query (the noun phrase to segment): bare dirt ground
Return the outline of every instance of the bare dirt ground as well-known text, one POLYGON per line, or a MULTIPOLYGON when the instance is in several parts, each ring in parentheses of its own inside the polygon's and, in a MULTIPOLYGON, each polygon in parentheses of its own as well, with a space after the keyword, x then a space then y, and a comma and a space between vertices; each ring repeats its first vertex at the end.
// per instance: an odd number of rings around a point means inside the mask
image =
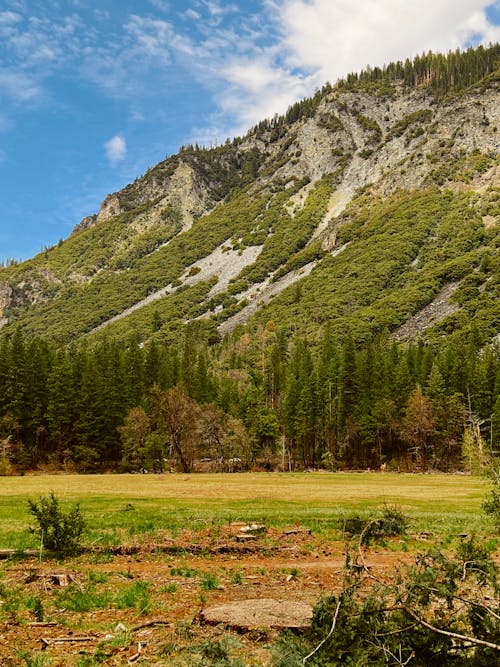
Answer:
MULTIPOLYGON (((233 525, 194 533, 186 530, 174 538, 153 544, 141 543, 120 554, 109 551, 95 551, 64 562, 32 559, 5 563, 1 583, 19 603, 4 602, 0 626, 0 664, 4 666, 49 664, 53 667, 72 665, 197 665, 197 647, 229 637, 236 647, 236 655, 248 666, 271 665, 270 646, 280 631, 257 619, 244 629, 232 622, 206 623, 203 611, 229 602, 258 599, 283 601, 314 605, 320 597, 337 591, 341 588, 346 546, 341 542, 332 542, 295 526, 287 530, 269 529, 264 533, 242 538, 241 526, 233 525), (132 595, 134 583, 147 587, 147 600, 132 595), (120 591, 130 591, 125 606, 120 591), (41 662, 28 662, 27 655, 37 657, 41 662)), ((396 540, 384 548, 372 548, 366 554, 366 564, 378 578, 389 579, 397 567, 413 560, 412 555, 401 551, 401 544, 396 540)))

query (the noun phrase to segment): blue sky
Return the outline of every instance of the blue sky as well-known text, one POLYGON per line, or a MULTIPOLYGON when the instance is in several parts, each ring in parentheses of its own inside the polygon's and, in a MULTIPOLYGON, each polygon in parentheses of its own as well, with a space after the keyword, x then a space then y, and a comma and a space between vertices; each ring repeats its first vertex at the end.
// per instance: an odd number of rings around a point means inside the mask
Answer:
POLYGON ((83 216, 96 212, 105 195, 124 186, 186 142, 214 144, 243 131, 261 119, 282 111, 326 82, 370 64, 381 64, 429 50, 441 50, 500 40, 500 0, 419 0, 418 4, 401 0, 117 0, 2 0, 0 9, 0 259, 28 257, 67 236, 83 216))

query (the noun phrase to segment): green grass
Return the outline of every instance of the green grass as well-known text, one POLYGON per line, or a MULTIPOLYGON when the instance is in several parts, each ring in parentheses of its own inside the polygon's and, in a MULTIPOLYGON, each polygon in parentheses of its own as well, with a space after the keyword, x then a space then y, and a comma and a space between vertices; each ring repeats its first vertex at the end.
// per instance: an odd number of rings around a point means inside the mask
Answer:
POLYGON ((59 498, 62 504, 79 502, 89 527, 83 539, 86 544, 107 545, 140 541, 142 534, 151 535, 161 530, 175 533, 187 527, 195 531, 208 526, 220 526, 236 520, 261 522, 271 526, 283 527, 299 523, 318 533, 334 531, 343 517, 351 513, 370 514, 386 505, 399 507, 411 519, 410 531, 428 530, 444 535, 460 532, 492 533, 492 524, 482 513, 481 506, 489 485, 484 479, 467 476, 360 473, 246 473, 231 475, 218 474, 126 475, 99 475, 89 476, 63 475, 2 478, 0 489, 0 548, 26 548, 39 546, 27 530, 31 522, 27 504, 29 498, 35 499, 52 489, 59 498))

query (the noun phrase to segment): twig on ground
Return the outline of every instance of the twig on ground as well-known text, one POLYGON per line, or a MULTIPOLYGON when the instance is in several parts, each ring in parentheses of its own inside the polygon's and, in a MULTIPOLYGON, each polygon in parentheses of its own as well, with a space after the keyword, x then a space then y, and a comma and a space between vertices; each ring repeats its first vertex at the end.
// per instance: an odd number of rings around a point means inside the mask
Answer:
POLYGON ((342 597, 339 597, 336 607, 331 627, 327 635, 318 645, 314 650, 304 657, 302 662, 304 666, 308 660, 316 654, 331 636, 334 632, 341 604, 342 597))

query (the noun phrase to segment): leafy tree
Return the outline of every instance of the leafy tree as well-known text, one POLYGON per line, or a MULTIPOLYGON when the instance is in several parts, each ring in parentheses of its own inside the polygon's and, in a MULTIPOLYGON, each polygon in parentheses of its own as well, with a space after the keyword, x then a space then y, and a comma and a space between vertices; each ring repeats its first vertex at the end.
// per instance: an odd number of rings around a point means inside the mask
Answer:
POLYGON ((199 442, 199 425, 200 409, 197 403, 192 399, 180 388, 176 387, 162 391, 156 387, 152 390, 150 399, 151 405, 151 420, 155 430, 162 436, 174 459, 176 459, 183 472, 188 472, 192 471, 195 457, 199 442))
POLYGON ((404 439, 407 443, 414 458, 425 472, 428 468, 433 450, 435 430, 435 419, 431 404, 428 398, 424 395, 420 386, 417 386, 408 399, 402 424, 401 432, 404 439))

